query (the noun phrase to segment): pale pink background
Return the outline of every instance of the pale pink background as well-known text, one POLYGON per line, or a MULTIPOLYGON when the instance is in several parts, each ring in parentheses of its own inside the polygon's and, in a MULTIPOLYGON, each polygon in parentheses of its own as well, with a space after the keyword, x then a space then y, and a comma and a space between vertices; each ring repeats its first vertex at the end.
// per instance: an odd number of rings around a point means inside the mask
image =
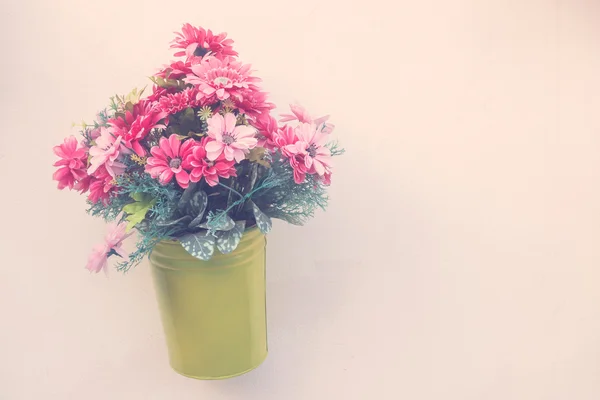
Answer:
POLYGON ((185 1, 13 1, 3 2, 1 15, 2 71, 2 125, 0 137, 1 210, 0 251, 0 399, 122 399, 299 400, 314 399, 533 400, 600 399, 600 24, 600 5, 597 1, 473 0, 439 1, 185 1), (329 210, 302 229, 278 223, 269 237, 268 278, 269 358, 257 371, 231 381, 203 382, 183 378, 169 369, 148 266, 144 263, 128 274, 90 275, 83 268, 89 248, 103 235, 103 223, 85 215, 83 197, 57 190, 51 180, 52 146, 71 133, 70 122, 91 119, 110 96, 147 83, 144 77, 171 57, 167 44, 183 21, 229 32, 244 60, 252 63, 278 105, 298 100, 316 114, 330 113, 348 153, 338 161, 329 210))

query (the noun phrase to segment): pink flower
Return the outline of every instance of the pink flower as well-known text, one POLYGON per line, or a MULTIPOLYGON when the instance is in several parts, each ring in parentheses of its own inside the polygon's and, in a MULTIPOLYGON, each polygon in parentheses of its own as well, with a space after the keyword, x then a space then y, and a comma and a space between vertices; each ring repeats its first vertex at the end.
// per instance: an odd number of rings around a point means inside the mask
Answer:
POLYGON ((207 155, 209 160, 215 160, 223 153, 225 158, 228 162, 234 160, 239 163, 245 158, 245 154, 257 145, 257 140, 255 136, 256 130, 250 126, 240 125, 236 126, 236 116, 230 112, 224 115, 216 114, 207 120, 208 126, 207 136, 214 140, 207 142, 206 147, 207 155))
POLYGON ((329 149, 325 145, 328 136, 314 124, 303 123, 294 129, 288 126, 279 130, 274 140, 278 147, 280 147, 284 156, 288 158, 290 165, 294 171, 294 179, 297 184, 304 182, 306 174, 317 174, 318 178, 326 182, 330 181, 331 167, 331 154, 329 149))
POLYGON ((152 147, 150 151, 152 155, 147 160, 145 171, 153 177, 158 179, 160 183, 164 185, 171 181, 174 175, 180 187, 187 188, 189 184, 190 178, 188 173, 183 167, 183 156, 187 155, 190 149, 195 143, 194 139, 189 139, 182 144, 176 134, 172 134, 169 138, 161 137, 159 142, 159 146, 152 147))
POLYGON ((238 101, 243 101, 243 93, 248 90, 259 90, 254 83, 259 81, 259 78, 250 76, 250 65, 245 65, 229 57, 222 60, 212 57, 205 57, 200 63, 192 66, 192 73, 187 75, 184 81, 190 84, 197 85, 201 93, 201 95, 210 99, 215 97, 219 100, 223 100, 227 99, 231 96, 238 101))
POLYGON ((191 73, 191 63, 188 61, 183 61, 179 60, 171 63, 170 65, 167 65, 154 76, 160 77, 166 79, 179 79, 184 78, 187 74, 191 73))
POLYGON ((172 41, 171 48, 184 49, 175 53, 174 56, 185 56, 189 59, 199 58, 203 57, 209 53, 214 56, 220 58, 224 56, 235 56, 238 54, 232 49, 233 40, 226 38, 226 33, 221 33, 215 36, 210 29, 207 31, 200 27, 197 28, 187 23, 183 25, 181 33, 176 33, 177 37, 172 41))
POLYGON ((296 104, 290 104, 290 108, 293 114, 281 114, 280 122, 285 122, 297 120, 302 123, 313 123, 318 126, 322 132, 326 133, 330 133, 334 130, 334 125, 325 122, 329 119, 329 115, 317 118, 313 120, 312 118, 305 108, 300 105, 296 104))
POLYGON ((201 102, 196 99, 199 91, 195 88, 187 88, 182 91, 172 94, 167 94, 159 99, 159 107, 162 112, 169 114, 174 114, 183 110, 190 107, 195 107, 199 106, 201 102))
POLYGON ((128 257, 128 253, 122 248, 122 242, 134 232, 126 233, 126 222, 121 223, 110 223, 108 231, 104 238, 104 242, 95 246, 94 247, 89 257, 86 267, 90 272, 95 272, 97 273, 106 268, 107 258, 111 255, 116 254, 124 258, 128 257))
POLYGON ((152 91, 152 92, 145 100, 153 103, 157 102, 160 98, 168 94, 176 93, 176 89, 174 88, 170 88, 168 89, 160 87, 156 85, 154 85, 152 91))
POLYGON ((53 175, 53 179, 58 181, 58 188, 62 190, 66 187, 72 189, 77 182, 83 180, 87 177, 86 169, 87 159, 86 148, 82 147, 78 147, 77 139, 73 136, 64 139, 64 143, 53 148, 54 153, 62 159, 54 163, 54 166, 60 167, 53 175))
POLYGON ((88 169, 88 174, 93 174, 100 166, 104 166, 112 178, 122 174, 125 171, 126 165, 120 162, 121 155, 129 154, 132 152, 122 144, 122 137, 116 137, 107 129, 102 127, 100 136, 95 141, 96 144, 90 148, 89 153, 91 157, 90 161, 90 165, 88 169))
POLYGON ((325 145, 327 141, 327 134, 319 130, 318 127, 312 124, 302 123, 295 129, 295 133, 298 138, 296 143, 285 147, 283 151, 295 156, 299 155, 303 156, 305 166, 310 173, 315 173, 321 176, 330 171, 331 159, 331 154, 329 149, 325 145))
POLYGON ((89 188, 90 194, 89 192, 88 199, 93 203, 101 202, 105 205, 109 204, 110 197, 116 187, 115 182, 113 178, 106 169, 105 166, 100 166, 95 172, 93 176, 90 176, 88 181, 85 182, 81 182, 82 186, 78 188, 82 193, 89 188), (87 185, 87 188, 84 186, 87 185))
POLYGON ((143 139, 149 134, 152 129, 158 128, 162 129, 166 126, 157 123, 168 115, 165 112, 158 110, 156 104, 148 101, 143 100, 133 106, 133 112, 126 110, 124 116, 111 119, 107 122, 112 126, 114 135, 123 137, 123 144, 129 148, 133 149, 137 155, 142 156, 146 155, 146 150, 140 145, 139 141, 143 139))
POLYGON ((236 106, 240 112, 247 115, 252 118, 253 117, 258 117, 259 115, 268 114, 270 110, 274 109, 275 107, 274 103, 267 102, 268 93, 257 90, 250 89, 242 92, 242 100, 236 102, 236 106))
POLYGON ((203 176, 210 187, 218 184, 220 178, 229 178, 236 175, 236 170, 234 166, 235 161, 227 161, 222 153, 216 160, 210 160, 207 158, 206 145, 209 141, 209 137, 204 137, 199 145, 191 147, 183 162, 184 168, 190 170, 190 180, 193 182, 199 182, 203 176))
POLYGON ((270 150, 277 146, 274 142, 274 139, 278 130, 278 125, 276 120, 270 114, 266 113, 258 115, 253 121, 252 124, 257 130, 257 147, 262 147, 270 150))

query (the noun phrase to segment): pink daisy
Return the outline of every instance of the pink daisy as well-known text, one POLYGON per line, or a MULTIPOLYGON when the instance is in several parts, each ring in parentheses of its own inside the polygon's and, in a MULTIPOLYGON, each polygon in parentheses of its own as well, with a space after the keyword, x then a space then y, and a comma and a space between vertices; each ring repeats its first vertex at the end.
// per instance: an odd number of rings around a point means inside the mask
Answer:
POLYGON ((153 129, 166 127, 157 123, 168 115, 165 112, 158 110, 156 104, 148 101, 143 100, 133 106, 133 111, 125 111, 124 116, 111 119, 107 122, 112 126, 114 135, 123 137, 123 144, 129 148, 133 149, 137 155, 142 156, 146 155, 146 150, 140 145, 139 141, 145 138, 153 129))
POLYGON ((262 114, 267 114, 276 107, 273 103, 267 102, 268 93, 257 90, 250 89, 242 92, 242 101, 236 101, 236 106, 240 112, 247 115, 252 118, 252 117, 256 117, 262 114))
POLYGON ((172 41, 171 48, 180 49, 184 49, 175 53, 174 56, 185 56, 189 59, 199 58, 203 57, 209 53, 214 56, 220 58, 224 56, 235 56, 239 54, 232 49, 233 40, 226 38, 226 33, 221 33, 217 35, 213 34, 211 30, 206 30, 200 27, 194 27, 188 23, 183 25, 181 34, 176 32, 176 38, 172 41))
POLYGON ((215 97, 219 100, 224 100, 233 97, 236 101, 243 102, 243 92, 249 90, 259 90, 254 83, 261 79, 250 76, 250 65, 244 65, 240 62, 236 61, 232 58, 228 57, 223 60, 218 59, 214 57, 205 57, 200 63, 192 66, 192 73, 187 75, 184 81, 190 84, 197 85, 200 91, 203 96, 211 99, 215 97))
POLYGON ((222 153, 216 160, 208 160, 205 147, 209 140, 209 137, 204 137, 199 145, 191 147, 183 162, 184 167, 190 171, 190 180, 193 182, 199 182, 203 176, 209 186, 214 186, 218 184, 220 178, 229 178, 236 175, 236 170, 234 166, 235 161, 227 161, 222 153))
POLYGON ((206 144, 207 155, 209 160, 215 160, 222 154, 224 154, 225 159, 229 161, 234 160, 239 163, 244 159, 249 150, 256 146, 257 140, 255 136, 256 130, 250 126, 242 125, 236 126, 236 116, 232 113, 226 113, 225 116, 216 114, 207 120, 208 126, 207 136, 213 139, 206 144))
POLYGON ((191 63, 188 61, 183 61, 179 60, 171 63, 170 65, 167 65, 161 70, 154 75, 165 79, 179 79, 184 78, 187 74, 191 73, 191 63))
POLYGON ((95 272, 97 273, 106 269, 107 259, 111 254, 116 254, 124 258, 128 257, 128 252, 123 249, 122 245, 124 240, 134 232, 126 233, 126 222, 121 223, 111 223, 109 226, 108 231, 104 238, 104 242, 95 246, 94 247, 89 257, 86 267, 90 272, 95 272))
POLYGON ((104 166, 112 178, 122 174, 125 171, 126 165, 121 162, 121 155, 129 154, 132 152, 122 144, 122 137, 116 137, 107 129, 103 127, 100 135, 95 141, 95 145, 90 148, 89 153, 91 157, 90 160, 90 165, 88 169, 88 174, 93 174, 100 166, 104 166))
POLYGON ((150 151, 152 156, 148 157, 145 171, 154 178, 158 179, 160 183, 164 185, 171 181, 175 175, 176 180, 180 187, 187 188, 189 184, 190 178, 188 173, 183 167, 183 156, 188 154, 190 148, 194 145, 195 141, 190 139, 181 144, 177 134, 172 134, 169 138, 161 137, 158 146, 152 147, 150 151))
POLYGON ((294 129, 288 126, 279 130, 274 140, 275 142, 282 150, 283 155, 289 159, 290 164, 294 171, 294 176, 295 182, 299 184, 304 182, 306 174, 317 174, 320 180, 330 181, 331 167, 331 154, 329 149, 325 145, 328 136, 314 124, 303 123, 294 129))
POLYGON ((278 124, 276 120, 268 113, 264 113, 259 115, 253 119, 252 124, 257 130, 257 147, 262 147, 270 150, 277 146, 273 141, 275 137, 278 130, 278 124))
POLYGON ((54 153, 62 159, 54 163, 54 166, 60 167, 53 175, 53 179, 58 181, 58 188, 61 190, 68 186, 71 190, 77 182, 86 178, 88 174, 86 173, 87 159, 86 148, 78 146, 77 139, 73 136, 64 139, 64 143, 53 148, 54 153))
POLYGON ((187 108, 200 106, 201 102, 197 100, 198 90, 195 88, 187 88, 183 90, 183 91, 171 94, 167 94, 159 99, 159 109, 163 112, 169 114, 174 114, 183 110, 187 108))
POLYGON ((112 193, 113 193, 116 188, 114 179, 109 173, 104 166, 100 166, 95 172, 85 183, 81 182, 82 185, 78 188, 82 193, 89 188, 88 200, 94 203, 102 202, 105 206, 108 204, 112 193))
POLYGON ((329 115, 328 115, 314 119, 312 118, 305 108, 300 105, 296 104, 290 104, 290 108, 293 114, 281 114, 280 122, 285 122, 297 120, 302 123, 314 123, 318 127, 325 133, 330 133, 334 130, 334 125, 326 122, 329 118, 329 115))

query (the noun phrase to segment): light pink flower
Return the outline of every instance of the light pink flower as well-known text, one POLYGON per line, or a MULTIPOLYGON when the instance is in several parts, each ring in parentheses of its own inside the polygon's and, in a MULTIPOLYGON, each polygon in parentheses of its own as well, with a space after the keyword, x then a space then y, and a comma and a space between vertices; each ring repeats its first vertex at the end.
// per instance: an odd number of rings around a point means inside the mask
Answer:
POLYGON ((121 223, 110 223, 108 231, 104 238, 104 242, 95 246, 94 247, 89 257, 86 267, 90 272, 95 272, 97 273, 106 268, 107 258, 111 255, 116 254, 124 258, 128 257, 128 253, 122 248, 122 242, 134 232, 126 233, 126 222, 121 223))
POLYGON ((226 33, 221 33, 217 35, 213 34, 211 30, 206 30, 201 27, 194 27, 188 23, 183 25, 181 33, 176 33, 177 37, 172 41, 171 48, 182 49, 184 50, 176 52, 174 56, 185 56, 189 59, 200 58, 209 53, 214 56, 220 58, 224 56, 235 56, 238 54, 232 49, 233 40, 226 38, 226 33))
POLYGON ((331 160, 331 154, 329 149, 325 145, 328 139, 327 134, 318 129, 314 124, 302 123, 295 129, 295 133, 299 140, 293 145, 289 145, 285 147, 285 151, 293 155, 302 155, 304 159, 304 163, 310 174, 314 171, 318 176, 322 176, 330 170, 331 160))
POLYGON ((299 184, 304 182, 306 174, 316 174, 320 180, 326 182, 330 181, 331 167, 331 154, 329 149, 325 146, 327 139, 327 134, 313 124, 302 123, 294 129, 286 125, 280 129, 273 140, 282 150, 283 155, 289 159, 290 166, 293 168, 295 182, 299 184))
POLYGON ((198 86, 201 95, 210 99, 215 98, 219 100, 224 100, 232 97, 237 101, 242 102, 244 97, 243 92, 249 90, 258 90, 257 85, 253 84, 261 79, 250 76, 250 65, 245 65, 229 57, 222 60, 212 57, 205 57, 200 63, 192 66, 192 72, 183 80, 187 83, 198 86))
POLYGON ((123 144, 129 148, 133 149, 138 156, 146 156, 146 150, 140 145, 139 141, 143 139, 150 133, 152 129, 159 128, 165 128, 165 126, 157 123, 162 119, 165 118, 168 114, 158 109, 157 104, 146 100, 143 100, 133 106, 133 111, 125 111, 124 116, 120 116, 109 120, 108 123, 112 126, 114 134, 123 138, 123 144))
POLYGON ((184 160, 183 166, 190 171, 190 180, 193 182, 199 182, 203 176, 209 186, 215 186, 219 183, 219 178, 229 178, 236 175, 236 171, 233 160, 229 161, 225 159, 224 154, 222 154, 215 160, 208 160, 205 147, 210 139, 204 136, 199 145, 191 147, 184 160))
POLYGON ((281 114, 280 122, 285 122, 297 120, 302 123, 314 123, 321 132, 325 133, 331 133, 335 126, 332 124, 325 122, 329 119, 329 115, 328 115, 314 119, 312 118, 305 108, 298 104, 290 104, 290 108, 293 114, 281 114))
POLYGON ((132 154, 130 150, 126 148, 122 142, 122 137, 116 137, 107 129, 102 127, 100 135, 95 141, 96 144, 90 148, 89 153, 91 157, 90 160, 90 165, 88 169, 88 174, 93 174, 100 166, 104 166, 111 177, 115 178, 116 176, 120 175, 125 171, 126 165, 121 162, 122 155, 132 154))
POLYGON ((189 139, 182 144, 177 135, 173 133, 169 138, 161 137, 158 146, 152 147, 150 151, 152 156, 148 157, 145 171, 154 178, 158 179, 160 183, 164 185, 171 181, 175 175, 176 180, 180 187, 187 188, 189 184, 190 178, 188 173, 183 166, 183 157, 188 154, 189 150, 195 143, 194 139, 189 139))
POLYGON ((54 153, 62 159, 52 165, 60 167, 53 175, 53 179, 58 181, 58 188, 61 190, 68 186, 71 190, 78 181, 84 180, 87 176, 86 168, 87 160, 86 148, 78 146, 77 140, 73 135, 64 139, 64 143, 53 148, 54 153))
POLYGON ((207 155, 209 160, 215 160, 223 153, 225 158, 228 162, 234 160, 239 163, 244 159, 249 150, 256 146, 257 140, 255 136, 256 130, 250 126, 240 125, 236 126, 236 116, 232 113, 227 113, 223 116, 217 113, 207 120, 208 126, 207 136, 214 140, 207 142, 206 147, 207 155))

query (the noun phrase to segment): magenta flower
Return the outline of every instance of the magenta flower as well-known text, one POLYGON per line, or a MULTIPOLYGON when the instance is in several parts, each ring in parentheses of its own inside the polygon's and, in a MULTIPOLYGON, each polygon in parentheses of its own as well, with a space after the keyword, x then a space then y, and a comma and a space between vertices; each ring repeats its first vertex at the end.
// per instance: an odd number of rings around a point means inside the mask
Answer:
POLYGON ((111 255, 116 254, 124 258, 128 257, 128 253, 122 248, 122 242, 134 232, 126 233, 126 222, 121 223, 110 223, 108 231, 104 238, 104 242, 95 246, 94 247, 89 257, 86 267, 89 271, 97 273, 102 270, 106 270, 107 258, 111 255))
POLYGON ((190 171, 190 180, 193 182, 199 182, 203 176, 209 186, 215 186, 219 183, 219 178, 229 178, 236 175, 236 170, 234 166, 235 161, 227 161, 222 153, 216 160, 208 160, 205 146, 209 141, 209 137, 204 137, 199 145, 191 147, 183 162, 183 166, 190 171))
POLYGON ((89 189, 88 199, 93 203, 101 202, 105 205, 109 204, 110 197, 116 187, 115 182, 113 178, 106 169, 105 166, 101 166, 94 172, 93 176, 89 176, 87 181, 82 181, 80 187, 76 188, 82 192, 82 193, 89 189))
POLYGON ((107 122, 112 126, 114 134, 123 138, 123 144, 129 148, 133 149, 137 155, 142 156, 146 155, 146 150, 140 145, 139 141, 145 138, 153 129, 166 127, 158 122, 169 114, 159 110, 156 104, 151 102, 143 100, 133 106, 133 112, 126 110, 124 116, 111 119, 107 122))
POLYGON ((122 137, 116 137, 107 129, 102 127, 100 135, 95 141, 96 144, 90 148, 89 153, 91 157, 90 160, 90 165, 88 169, 88 174, 93 174, 100 166, 104 166, 111 177, 115 178, 116 176, 120 175, 125 171, 126 165, 121 162, 122 155, 131 154, 131 151, 124 146, 122 142, 122 137))
POLYGON ((280 122, 285 122, 297 120, 302 123, 307 123, 309 124, 313 123, 324 133, 330 133, 334 130, 334 125, 326 122, 329 118, 329 115, 328 115, 314 119, 312 118, 305 108, 300 105, 296 104, 290 104, 290 108, 293 114, 281 114, 280 122))
POLYGON ((242 125, 236 126, 236 116, 232 113, 226 113, 225 116, 216 114, 207 120, 208 126, 207 136, 214 140, 207 142, 206 147, 207 155, 209 160, 215 160, 223 153, 225 158, 228 162, 234 160, 239 163, 245 158, 245 154, 257 145, 257 140, 255 136, 256 130, 250 126, 242 125))
POLYGON ((87 160, 86 148, 78 146, 77 140, 73 135, 64 139, 64 143, 53 148, 54 153, 62 159, 52 165, 60 167, 53 175, 53 179, 58 181, 58 188, 61 190, 68 186, 71 190, 78 181, 84 180, 87 176, 86 168, 87 160))
POLYGON ((183 110, 190 107, 196 107, 202 104, 198 99, 197 101, 198 90, 195 88, 187 88, 183 90, 183 91, 171 94, 167 94, 163 96, 159 99, 159 109, 163 112, 169 114, 174 114, 183 110))
POLYGON ((250 76, 250 65, 244 65, 240 62, 236 61, 232 58, 228 57, 223 60, 218 59, 214 57, 205 57, 200 63, 192 66, 192 73, 187 75, 184 81, 190 84, 197 85, 202 95, 210 99, 214 97, 219 100, 223 100, 227 99, 231 96, 237 101, 242 102, 244 97, 243 92, 249 90, 259 90, 254 83, 259 81, 259 78, 250 76))
POLYGON ((260 115, 268 114, 271 110, 275 108, 274 104, 267 101, 268 93, 257 90, 251 89, 242 92, 242 101, 236 101, 236 106, 240 112, 252 118, 256 118, 260 115))
POLYGON ((276 147, 274 140, 278 130, 278 124, 276 120, 270 114, 266 113, 258 115, 253 121, 252 124, 257 130, 257 147, 262 147, 271 150, 276 147))
POLYGON ((176 32, 177 37, 172 41, 171 48, 182 49, 184 50, 176 52, 174 56, 185 56, 189 59, 200 58, 208 54, 215 56, 220 58, 224 56, 235 56, 239 54, 232 49, 233 40, 226 38, 226 33, 221 33, 215 36, 210 29, 206 30, 200 27, 197 28, 187 23, 183 25, 181 34, 176 32))
POLYGON ((165 65, 159 72, 154 75, 165 79, 179 79, 184 78, 187 74, 191 73, 191 63, 188 61, 183 61, 179 60, 171 63, 170 65, 165 65))
POLYGON ((178 184, 184 189, 188 187, 190 179, 188 172, 183 168, 183 157, 188 154, 189 150, 195 143, 194 139, 189 139, 182 144, 177 135, 173 133, 169 138, 161 137, 158 146, 152 147, 150 151, 152 156, 148 157, 145 171, 150 174, 153 178, 158 179, 161 184, 165 185, 175 177, 178 184))

